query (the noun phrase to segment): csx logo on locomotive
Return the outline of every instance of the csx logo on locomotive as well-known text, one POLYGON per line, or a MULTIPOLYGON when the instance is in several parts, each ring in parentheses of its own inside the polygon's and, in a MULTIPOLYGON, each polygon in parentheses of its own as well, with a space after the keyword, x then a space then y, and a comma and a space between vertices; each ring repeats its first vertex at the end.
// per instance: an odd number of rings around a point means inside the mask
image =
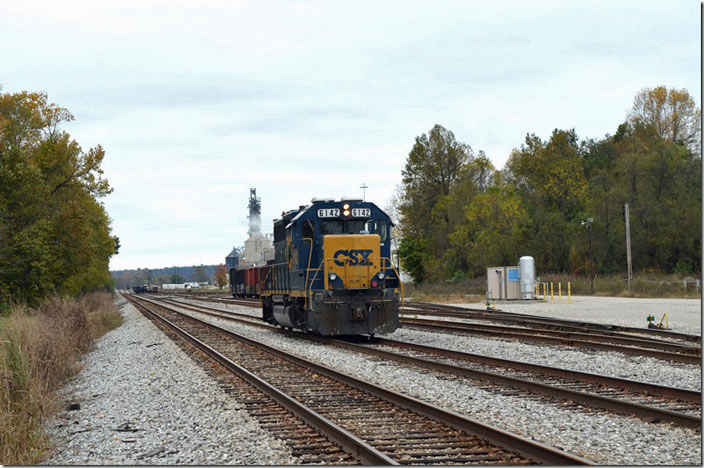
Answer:
POLYGON ((340 249, 335 252, 333 257, 335 265, 344 266, 346 262, 349 266, 366 265, 373 265, 372 261, 367 257, 372 253, 372 249, 364 249, 348 250, 340 249))

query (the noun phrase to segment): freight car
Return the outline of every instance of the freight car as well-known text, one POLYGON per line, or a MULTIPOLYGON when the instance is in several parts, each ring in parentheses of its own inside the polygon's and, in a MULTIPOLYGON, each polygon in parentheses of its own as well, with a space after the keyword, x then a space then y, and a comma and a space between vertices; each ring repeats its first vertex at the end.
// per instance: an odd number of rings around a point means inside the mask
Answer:
POLYGON ((259 297, 261 292, 264 278, 266 274, 266 266, 238 266, 230 269, 230 290, 233 296, 238 297, 259 297))
POLYGON ((132 289, 135 294, 146 293, 157 293, 158 291, 158 286, 152 285, 135 285, 137 286, 132 286, 132 289))
POLYGON ((262 320, 289 329, 297 329, 327 336, 338 335, 370 335, 394 332, 399 326, 399 312, 403 294, 400 276, 390 259, 391 233, 392 223, 388 215, 373 203, 355 199, 330 200, 313 198, 310 205, 282 213, 282 217, 274 221, 274 237, 275 259, 264 266, 230 269, 231 292, 235 295, 261 295, 262 320))

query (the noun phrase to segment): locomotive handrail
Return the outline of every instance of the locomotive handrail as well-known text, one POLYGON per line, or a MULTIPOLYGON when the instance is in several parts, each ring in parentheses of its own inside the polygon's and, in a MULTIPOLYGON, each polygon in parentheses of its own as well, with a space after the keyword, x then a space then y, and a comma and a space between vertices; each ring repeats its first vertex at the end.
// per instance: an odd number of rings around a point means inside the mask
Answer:
MULTIPOLYGON (((312 260, 313 244, 313 239, 311 238, 304 238, 301 240, 310 242, 309 255, 308 263, 306 271, 306 276, 305 285, 306 289, 308 286, 308 282, 310 269, 310 265, 312 260)), ((308 296, 307 294, 304 298, 304 309, 307 309, 308 296)))

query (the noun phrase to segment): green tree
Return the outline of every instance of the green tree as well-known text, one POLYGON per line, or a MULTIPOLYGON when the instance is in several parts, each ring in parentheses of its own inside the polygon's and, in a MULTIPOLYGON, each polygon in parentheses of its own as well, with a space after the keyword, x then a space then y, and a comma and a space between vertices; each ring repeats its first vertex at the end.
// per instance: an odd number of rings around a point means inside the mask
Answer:
POLYGON ((111 192, 108 182, 102 176, 101 166, 105 151, 99 146, 83 152, 78 144, 59 126, 73 119, 68 110, 49 103, 45 93, 22 92, 11 94, 0 94, 0 233, 4 240, 0 246, 0 303, 13 299, 33 303, 51 291, 74 294, 95 289, 112 287, 112 280, 108 271, 108 261, 120 243, 110 235, 110 221, 102 204, 96 200, 111 192))
POLYGON ((520 251, 527 241, 527 230, 530 223, 529 217, 520 197, 511 186, 494 186, 474 197, 464 211, 465 222, 458 226, 451 236, 451 246, 449 250, 448 261, 452 259, 462 259, 466 260, 465 269, 473 276, 480 276, 484 274, 487 267, 497 265, 509 265, 516 264, 519 257, 525 252, 520 251))
POLYGON ((208 282, 208 275, 203 265, 202 264, 200 265, 195 267, 194 274, 193 272, 194 281, 201 283, 205 283, 208 282))
POLYGON ((579 222, 584 216, 584 204, 588 191, 588 186, 584 171, 584 162, 576 133, 572 130, 556 130, 546 142, 534 135, 527 135, 524 145, 512 152, 504 171, 507 183, 515 188, 521 197, 523 205, 532 223, 527 227, 526 238, 530 241, 522 247, 536 258, 537 264, 547 271, 565 271, 569 268, 571 247, 579 230, 579 222))
POLYGON ((429 258, 423 237, 419 238, 406 237, 401 240, 398 250, 402 268, 410 275, 414 283, 419 283, 427 279, 426 266, 429 258))
POLYGON ((453 218, 450 205, 450 194, 462 175, 465 166, 473 160, 473 153, 470 146, 457 141, 453 133, 439 125, 435 125, 429 132, 416 138, 402 173, 403 177, 402 195, 399 210, 401 218, 401 234, 402 240, 399 252, 402 262, 408 270, 410 264, 416 265, 423 258, 426 262, 421 271, 415 267, 411 267, 417 274, 410 273, 415 281, 428 276, 435 277, 441 276, 445 269, 441 259, 449 244, 448 233, 453 230, 453 218))
POLYGON ((691 152, 687 147, 662 137, 653 125, 627 126, 619 140, 614 143, 619 156, 613 168, 606 177, 610 185, 599 202, 602 212, 608 209, 617 216, 614 229, 608 233, 616 246, 613 250, 618 263, 614 268, 623 271, 625 263, 623 204, 630 203, 631 239, 634 270, 651 268, 671 272, 679 260, 698 267, 700 263, 701 225, 701 157, 691 152))
POLYGON ((185 283, 185 279, 180 275, 176 274, 172 274, 170 278, 170 283, 173 284, 181 284, 185 283))

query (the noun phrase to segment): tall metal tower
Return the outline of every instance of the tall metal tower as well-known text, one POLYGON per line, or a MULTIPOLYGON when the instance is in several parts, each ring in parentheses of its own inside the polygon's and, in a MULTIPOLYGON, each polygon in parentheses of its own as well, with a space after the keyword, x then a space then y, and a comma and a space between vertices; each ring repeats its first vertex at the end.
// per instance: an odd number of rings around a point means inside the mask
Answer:
POLYGON ((260 198, 256 196, 256 188, 250 188, 250 195, 248 207, 249 209, 249 213, 248 217, 249 221, 249 226, 248 233, 250 236, 256 233, 261 233, 261 202, 260 198))

